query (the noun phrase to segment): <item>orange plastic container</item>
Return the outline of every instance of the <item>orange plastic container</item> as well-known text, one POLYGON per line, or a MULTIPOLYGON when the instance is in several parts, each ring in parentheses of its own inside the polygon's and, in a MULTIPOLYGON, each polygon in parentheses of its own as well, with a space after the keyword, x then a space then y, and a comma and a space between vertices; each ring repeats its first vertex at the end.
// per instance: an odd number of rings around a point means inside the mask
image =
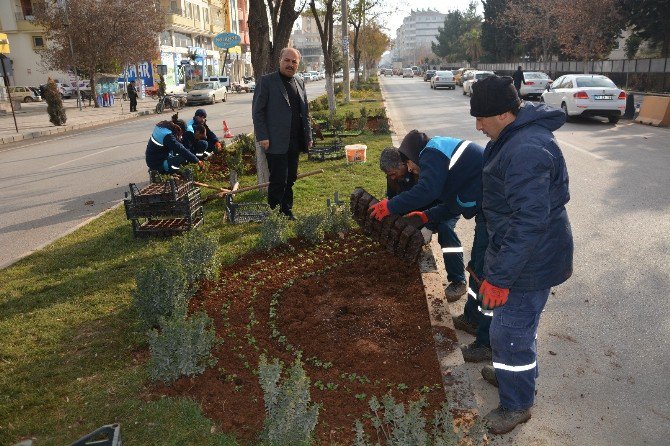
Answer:
POLYGON ((366 158, 367 146, 364 144, 354 144, 350 145, 345 145, 345 151, 348 164, 349 163, 355 163, 366 162, 366 158))

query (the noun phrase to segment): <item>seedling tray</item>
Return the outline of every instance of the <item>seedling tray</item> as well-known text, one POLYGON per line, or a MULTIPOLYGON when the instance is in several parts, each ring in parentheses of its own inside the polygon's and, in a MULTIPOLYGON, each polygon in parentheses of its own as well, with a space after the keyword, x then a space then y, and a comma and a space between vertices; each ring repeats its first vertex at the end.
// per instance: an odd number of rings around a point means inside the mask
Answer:
POLYGON ((132 220, 133 233, 136 238, 156 236, 157 237, 167 237, 183 233, 200 226, 203 222, 202 212, 200 211, 199 215, 194 218, 181 218, 159 219, 148 219, 144 221, 137 219, 132 220))
POLYGON ((345 151, 344 147, 338 139, 331 144, 327 145, 322 145, 316 144, 309 150, 308 155, 308 159, 316 161, 324 161, 329 160, 340 159, 345 157, 345 151))
POLYGON ((192 181, 188 181, 177 179, 169 179, 162 183, 152 183, 141 189, 139 189, 135 183, 129 183, 131 198, 134 203, 149 203, 172 202, 180 200, 186 197, 195 187, 192 181))
POLYGON ((175 201, 138 202, 128 198, 124 199, 124 203, 127 219, 148 218, 166 218, 170 217, 174 218, 181 217, 192 214, 203 206, 199 187, 189 191, 182 199, 175 201))
POLYGON ((266 203, 258 202, 249 202, 235 203, 232 194, 226 196, 225 203, 227 217, 231 223, 235 224, 251 222, 262 222, 267 218, 271 211, 269 207, 266 203))

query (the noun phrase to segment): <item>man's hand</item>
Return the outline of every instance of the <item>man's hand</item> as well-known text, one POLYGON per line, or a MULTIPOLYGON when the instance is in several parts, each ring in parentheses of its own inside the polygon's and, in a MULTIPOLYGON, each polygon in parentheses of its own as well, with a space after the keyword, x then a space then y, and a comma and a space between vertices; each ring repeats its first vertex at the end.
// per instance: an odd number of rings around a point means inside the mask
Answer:
POLYGON ((204 161, 200 160, 202 161, 198 161, 198 165, 201 171, 205 170, 205 166, 206 168, 204 161))
POLYGON ((486 280, 484 280, 479 289, 479 294, 478 298, 482 301, 482 309, 487 310, 491 310, 497 307, 503 306, 508 301, 509 289, 500 288, 491 284, 486 280))
POLYGON ((404 218, 408 220, 409 224, 417 228, 418 228, 424 225, 429 221, 428 216, 423 212, 419 211, 415 211, 405 215, 404 218))
POLYGON ((263 150, 267 151, 269 148, 270 143, 269 140, 261 140, 260 142, 259 140, 259 144, 263 149, 263 150))
POLYGON ((388 199, 384 199, 379 202, 371 206, 367 209, 372 212, 370 212, 370 216, 380 221, 386 216, 390 215, 390 211, 388 209, 388 199))
POLYGON ((215 146, 215 150, 216 148, 217 152, 220 152, 222 148, 222 145, 220 141, 216 141, 215 146))
POLYGON ((423 235, 424 239, 424 244, 426 244, 430 243, 431 239, 432 239, 433 231, 427 228, 428 227, 423 227, 421 230, 421 234, 423 235))

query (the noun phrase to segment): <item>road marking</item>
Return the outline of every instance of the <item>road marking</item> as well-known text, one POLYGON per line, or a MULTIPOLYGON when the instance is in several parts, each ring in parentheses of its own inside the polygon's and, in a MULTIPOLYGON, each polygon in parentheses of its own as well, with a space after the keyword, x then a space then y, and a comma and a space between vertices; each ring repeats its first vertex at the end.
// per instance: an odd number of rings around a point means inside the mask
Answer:
POLYGON ((120 145, 116 145, 100 151, 86 155, 61 163, 51 166, 47 169, 50 169, 65 165, 70 163, 103 153, 112 150, 116 148, 123 147, 120 145))
POLYGON ((573 149, 591 156, 598 159, 605 161, 607 160, 607 159, 599 155, 593 153, 587 150, 561 139, 556 138, 560 145, 567 146, 573 149))

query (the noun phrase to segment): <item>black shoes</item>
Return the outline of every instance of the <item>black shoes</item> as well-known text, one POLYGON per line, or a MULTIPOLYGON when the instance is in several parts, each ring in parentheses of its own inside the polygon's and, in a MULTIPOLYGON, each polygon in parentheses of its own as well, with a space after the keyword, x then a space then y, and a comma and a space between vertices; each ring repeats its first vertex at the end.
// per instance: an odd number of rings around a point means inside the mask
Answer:
POLYGON ((282 215, 283 213, 288 219, 292 221, 297 220, 292 212, 293 211, 287 210, 289 211, 282 211, 282 215))
POLYGON ((451 282, 445 289, 445 293, 447 301, 451 303, 459 300, 467 291, 467 287, 465 282, 451 282))
POLYGON ((454 327, 459 330, 466 332, 476 337, 477 329, 477 325, 471 323, 467 321, 464 314, 463 314, 459 316, 455 316, 451 319, 453 319, 454 327))
POLYGON ((507 433, 513 430, 519 424, 527 422, 531 417, 531 413, 530 409, 519 411, 508 410, 500 406, 493 410, 486 415, 483 420, 488 427, 490 433, 498 435, 507 433))
POLYGON ((484 380, 490 384, 495 387, 499 387, 498 381, 496 376, 494 367, 490 365, 487 365, 482 368, 481 373, 482 376, 484 380))
POLYGON ((492 352, 491 348, 479 343, 476 339, 470 344, 466 346, 461 346, 463 357, 466 362, 471 362, 473 363, 491 361, 492 359, 492 352))

